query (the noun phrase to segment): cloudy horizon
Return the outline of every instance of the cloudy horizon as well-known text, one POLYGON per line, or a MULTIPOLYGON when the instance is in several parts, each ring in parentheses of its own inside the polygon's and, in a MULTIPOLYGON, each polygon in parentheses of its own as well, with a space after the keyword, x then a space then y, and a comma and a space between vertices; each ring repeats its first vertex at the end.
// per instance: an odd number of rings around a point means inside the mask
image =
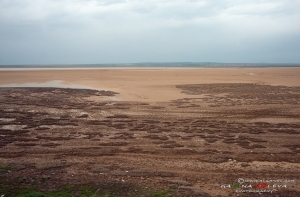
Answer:
POLYGON ((292 0, 255 0, 251 1, 239 0, 210 1, 184 0, 173 1, 169 0, 150 0, 146 1, 128 0, 67 0, 63 1, 55 0, 1 0, 0 5, 0 64, 85 64, 153 62, 213 62, 236 63, 300 63, 300 1, 292 0))

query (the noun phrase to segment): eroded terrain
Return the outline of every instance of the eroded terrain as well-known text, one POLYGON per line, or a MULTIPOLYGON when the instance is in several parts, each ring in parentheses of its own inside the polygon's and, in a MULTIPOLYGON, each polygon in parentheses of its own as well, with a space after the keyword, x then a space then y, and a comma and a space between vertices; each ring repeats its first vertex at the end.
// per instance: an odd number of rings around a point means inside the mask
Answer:
POLYGON ((275 86, 254 84, 201 84, 197 85, 178 85, 187 98, 157 103, 114 101, 115 92, 80 89, 40 88, 0 88, 0 171, 1 185, 0 195, 13 196, 15 192, 29 186, 34 186, 35 190, 43 192, 55 191, 64 186, 76 186, 89 185, 97 188, 96 194, 110 194, 124 196, 260 196, 256 193, 236 193, 236 189, 220 187, 224 185, 238 184, 238 179, 291 180, 285 183, 286 187, 269 186, 273 193, 262 193, 266 196, 300 196, 300 156, 300 87, 275 86))

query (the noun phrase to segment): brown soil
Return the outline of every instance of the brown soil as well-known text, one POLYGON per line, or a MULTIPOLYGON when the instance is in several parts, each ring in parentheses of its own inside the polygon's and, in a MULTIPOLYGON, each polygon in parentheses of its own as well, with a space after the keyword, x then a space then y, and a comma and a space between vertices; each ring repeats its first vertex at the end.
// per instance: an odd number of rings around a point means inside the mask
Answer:
POLYGON ((78 89, 40 88, 0 88, 0 167, 0 180, 0 186, 13 190, 29 185, 34 185, 43 191, 50 191, 63 185, 77 185, 89 183, 105 190, 111 185, 119 185, 116 194, 123 195, 137 194, 136 187, 160 190, 172 188, 171 195, 177 196, 260 196, 253 193, 236 193, 234 189, 220 187, 225 184, 237 183, 238 178, 248 179, 283 180, 287 179, 295 181, 286 183, 287 188, 274 188, 273 194, 262 194, 266 196, 300 196, 299 174, 300 164, 300 137, 300 87, 275 86, 252 84, 232 84, 177 85, 186 94, 199 95, 199 98, 187 98, 165 102, 149 103, 141 102, 113 101, 105 98, 115 96, 116 92, 78 89))

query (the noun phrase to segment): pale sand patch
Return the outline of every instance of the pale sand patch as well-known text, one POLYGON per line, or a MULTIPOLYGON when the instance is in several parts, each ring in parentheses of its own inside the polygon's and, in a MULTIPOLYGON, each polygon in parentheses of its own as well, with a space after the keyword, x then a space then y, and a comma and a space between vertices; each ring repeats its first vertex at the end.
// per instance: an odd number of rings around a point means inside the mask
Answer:
POLYGON ((201 68, 157 69, 159 68, 151 69, 83 69, 79 70, 74 69, 54 70, 4 70, 0 71, 0 85, 10 84, 35 83, 43 83, 56 80, 61 80, 68 84, 73 84, 85 86, 97 89, 110 90, 120 93, 115 98, 125 101, 135 101, 158 102, 168 101, 176 99, 199 97, 199 95, 186 95, 182 93, 180 89, 176 88, 176 85, 189 84, 229 83, 251 83, 277 85, 294 86, 300 86, 300 68, 283 68, 201 68), (250 76, 249 73, 256 73, 250 76))

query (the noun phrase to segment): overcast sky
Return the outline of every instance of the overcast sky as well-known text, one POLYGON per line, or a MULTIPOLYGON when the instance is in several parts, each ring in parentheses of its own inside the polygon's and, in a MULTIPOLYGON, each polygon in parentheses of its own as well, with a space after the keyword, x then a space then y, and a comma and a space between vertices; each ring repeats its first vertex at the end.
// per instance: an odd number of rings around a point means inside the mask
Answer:
POLYGON ((209 62, 246 63, 300 63, 300 0, 162 0, 11 0, 0 0, 0 64, 57 64, 112 63, 163 62, 209 62))

